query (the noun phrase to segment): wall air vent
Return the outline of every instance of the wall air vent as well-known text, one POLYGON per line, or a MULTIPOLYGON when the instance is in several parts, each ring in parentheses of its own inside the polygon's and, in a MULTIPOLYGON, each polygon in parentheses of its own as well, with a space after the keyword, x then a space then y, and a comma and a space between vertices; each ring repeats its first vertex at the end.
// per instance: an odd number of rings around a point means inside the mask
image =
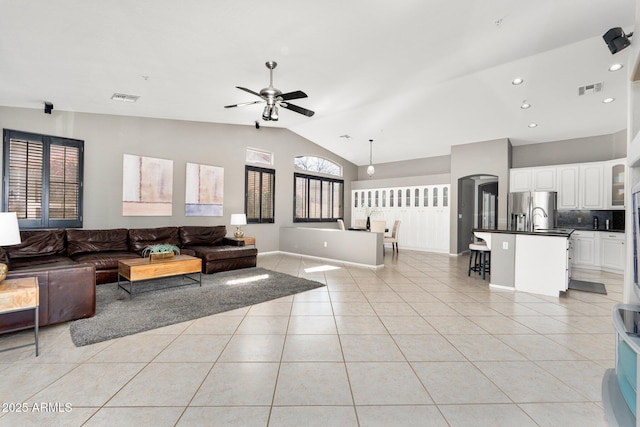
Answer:
POLYGON ((594 94, 602 91, 603 85, 602 81, 598 83, 596 83, 583 86, 578 88, 579 97, 580 96, 581 96, 589 94, 594 94))
POLYGON ((114 93, 111 97, 111 99, 115 101, 126 102, 136 102, 139 98, 139 96, 119 93, 114 93))

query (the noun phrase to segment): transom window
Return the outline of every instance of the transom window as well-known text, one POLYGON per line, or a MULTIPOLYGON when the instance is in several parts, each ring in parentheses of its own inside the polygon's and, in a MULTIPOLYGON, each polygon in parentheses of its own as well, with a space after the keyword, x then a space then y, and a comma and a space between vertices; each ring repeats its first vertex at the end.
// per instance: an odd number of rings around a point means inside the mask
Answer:
POLYGON ((267 151, 251 148, 246 148, 246 162, 256 164, 269 165, 269 166, 273 165, 273 153, 267 151))
POLYGON ((295 168, 302 171, 326 174, 341 177, 342 175, 342 167, 336 163, 324 158, 312 156, 299 156, 294 159, 295 168))

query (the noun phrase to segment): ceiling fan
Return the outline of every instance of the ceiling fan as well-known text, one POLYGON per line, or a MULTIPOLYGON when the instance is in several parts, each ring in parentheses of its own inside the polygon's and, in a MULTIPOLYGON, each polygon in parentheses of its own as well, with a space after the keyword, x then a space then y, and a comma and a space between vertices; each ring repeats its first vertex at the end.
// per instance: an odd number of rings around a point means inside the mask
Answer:
POLYGON ((273 86, 273 70, 278 64, 274 61, 267 61, 265 64, 270 71, 270 83, 268 87, 261 89, 259 93, 243 87, 235 86, 239 89, 257 96, 262 100, 229 105, 223 108, 230 108, 266 102, 262 117, 264 121, 277 121, 279 117, 278 114, 278 106, 295 112, 310 117, 314 115, 314 111, 286 102, 293 99, 307 98, 307 94, 300 90, 286 93, 283 93, 278 89, 273 86))

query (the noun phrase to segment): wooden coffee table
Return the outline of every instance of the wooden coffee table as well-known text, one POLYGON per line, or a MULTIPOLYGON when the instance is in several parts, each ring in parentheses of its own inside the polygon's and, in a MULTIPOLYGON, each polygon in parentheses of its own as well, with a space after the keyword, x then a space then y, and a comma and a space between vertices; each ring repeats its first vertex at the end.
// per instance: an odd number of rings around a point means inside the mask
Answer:
POLYGON ((133 282, 181 275, 195 283, 202 285, 202 259, 186 255, 177 255, 172 258, 152 261, 148 258, 129 259, 119 260, 118 271, 118 287, 129 293, 131 298, 133 294, 133 282), (129 289, 125 288, 120 281, 121 276, 129 282, 129 289), (197 273, 199 278, 191 277, 197 273))

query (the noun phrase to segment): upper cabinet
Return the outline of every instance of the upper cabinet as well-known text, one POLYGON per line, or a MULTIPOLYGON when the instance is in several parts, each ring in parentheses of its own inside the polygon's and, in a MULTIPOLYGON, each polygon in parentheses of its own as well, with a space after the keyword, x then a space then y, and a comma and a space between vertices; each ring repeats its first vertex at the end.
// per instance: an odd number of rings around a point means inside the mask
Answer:
POLYGON ((535 168, 532 175, 533 181, 533 191, 557 191, 556 180, 557 172, 555 167, 546 167, 544 168, 535 168))
POLYGON ((604 164, 597 162, 580 165, 580 208, 592 210, 593 209, 604 209, 604 164))
POLYGON ((510 174, 510 192, 528 191, 556 191, 556 167, 547 167, 545 168, 527 168, 511 169, 510 174))
POLYGON ((617 159, 612 161, 562 165, 547 167, 515 168, 510 170, 510 192, 529 191, 558 191, 558 209, 583 209, 587 210, 608 209, 624 209, 625 159, 617 159))
POLYGON ((510 169, 510 192, 531 191, 532 187, 532 168, 521 168, 517 169, 510 169))
POLYGON ((625 173, 625 162, 622 160, 613 160, 605 163, 604 168, 605 179, 604 183, 605 197, 605 207, 608 209, 624 209, 625 173))
POLYGON ((558 209, 578 209, 579 205, 579 166, 563 166, 557 168, 557 178, 558 182, 557 193, 558 191, 557 200, 558 209))

